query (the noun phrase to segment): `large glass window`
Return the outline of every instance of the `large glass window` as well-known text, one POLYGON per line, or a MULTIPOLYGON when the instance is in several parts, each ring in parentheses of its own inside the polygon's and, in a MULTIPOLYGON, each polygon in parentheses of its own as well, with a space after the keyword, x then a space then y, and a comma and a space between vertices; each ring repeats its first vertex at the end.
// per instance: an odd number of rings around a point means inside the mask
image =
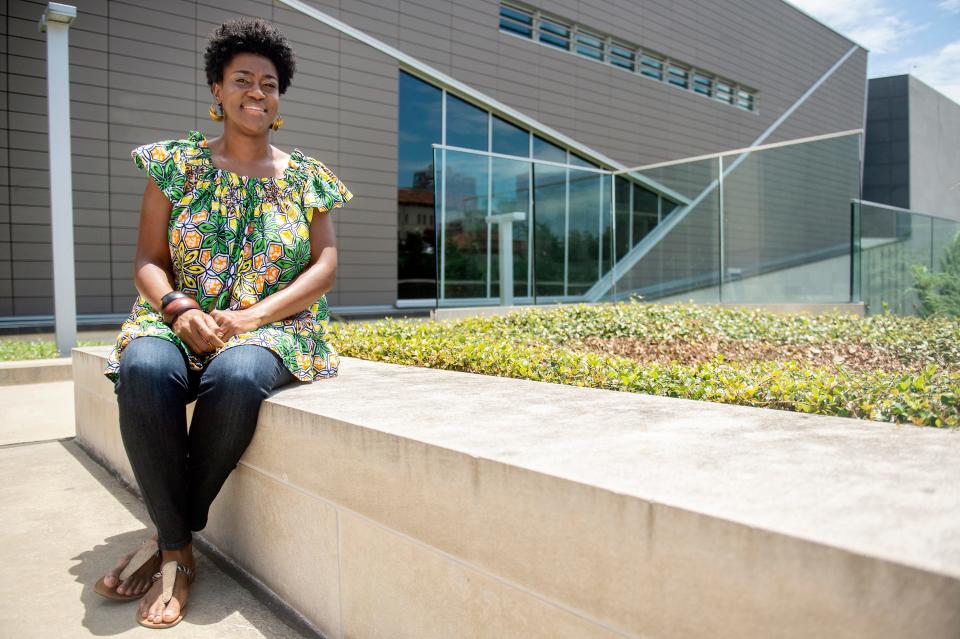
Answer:
POLYGON ((534 200, 535 211, 534 250, 536 296, 562 296, 566 293, 564 285, 565 275, 566 227, 567 201, 566 168, 551 165, 535 164, 534 169, 534 181, 535 185, 534 200))
POLYGON ((445 203, 443 235, 443 269, 444 281, 443 292, 445 298, 484 298, 488 296, 488 225, 487 221, 488 157, 448 151, 446 155, 445 182, 445 203))
POLYGON ((604 200, 603 190, 604 182, 602 175, 592 172, 570 169, 569 183, 568 266, 568 295, 581 295, 589 290, 597 281, 600 275, 600 244, 603 220, 601 210, 604 200))
POLYGON ((658 223, 658 216, 659 198, 657 194, 635 183, 633 187, 634 192, 633 196, 632 213, 633 218, 632 225, 632 234, 631 245, 634 246, 642 240, 658 223))
POLYGON ((446 121, 447 130, 446 145, 486 151, 488 147, 488 113, 481 109, 459 98, 448 93, 446 121))
POLYGON ((436 257, 433 146, 442 142, 442 90, 404 72, 399 74, 398 153, 398 299, 427 299, 436 297, 436 257))
MULTIPOLYGON (((524 297, 531 295, 529 266, 530 262, 529 229, 531 224, 530 213, 530 191, 531 167, 530 162, 500 158, 492 158, 491 201, 490 211, 492 216, 507 214, 522 214, 523 219, 512 221, 512 244, 509 249, 512 256, 513 272, 513 296, 524 297)), ((500 296, 499 250, 499 223, 492 223, 490 228, 491 234, 491 281, 490 296, 496 298, 500 296)))
POLYGON ((545 140, 537 136, 534 136, 533 151, 533 157, 536 159, 566 164, 567 159, 567 155, 564 149, 545 140))
POLYGON ((615 221, 616 225, 614 242, 617 261, 622 259, 630 249, 631 236, 630 231, 631 204, 632 190, 630 181, 622 177, 617 177, 615 184, 615 221))
POLYGON ((492 134, 493 152, 498 153, 523 157, 530 157, 530 136, 529 132, 493 115, 492 124, 492 134))

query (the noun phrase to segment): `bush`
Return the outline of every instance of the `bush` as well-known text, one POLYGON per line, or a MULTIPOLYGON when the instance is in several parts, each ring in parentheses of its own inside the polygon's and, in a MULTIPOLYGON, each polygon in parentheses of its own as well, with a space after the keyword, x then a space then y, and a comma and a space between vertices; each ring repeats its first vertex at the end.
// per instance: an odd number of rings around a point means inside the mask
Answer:
POLYGON ((960 317, 960 233, 958 233, 951 244, 947 247, 941 261, 941 272, 930 272, 926 266, 917 265, 912 268, 915 283, 914 287, 918 294, 921 304, 919 312, 923 317, 939 316, 952 317, 960 317))
POLYGON ((712 307, 652 305, 630 303, 529 309, 497 317, 471 318, 454 322, 419 322, 391 319, 365 324, 332 324, 331 339, 341 354, 372 360, 573 385, 795 411, 942 427, 960 426, 960 322, 884 316, 862 319, 845 316, 786 315, 712 307), (724 339, 773 339, 785 344, 855 340, 887 349, 912 365, 896 372, 850 370, 844 367, 811 367, 799 361, 730 362, 719 355, 708 362, 685 366, 671 361, 646 364, 622 357, 575 350, 570 345, 577 340, 594 336, 697 340, 718 336, 724 339))

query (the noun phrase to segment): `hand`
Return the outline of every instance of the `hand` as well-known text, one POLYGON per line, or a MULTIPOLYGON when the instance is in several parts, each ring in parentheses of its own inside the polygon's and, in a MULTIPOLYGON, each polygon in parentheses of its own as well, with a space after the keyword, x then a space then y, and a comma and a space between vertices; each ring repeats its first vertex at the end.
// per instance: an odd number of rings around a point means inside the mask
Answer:
POLYGON ((225 341, 229 340, 232 336, 252 331, 260 327, 261 325, 259 314, 251 308, 235 311, 225 310, 215 310, 211 311, 210 316, 218 326, 216 330, 220 338, 225 341))
POLYGON ((198 354, 207 353, 222 347, 225 343, 217 334, 219 327, 216 321, 209 315, 198 309, 191 309, 178 316, 171 327, 174 333, 187 344, 193 353, 198 354))

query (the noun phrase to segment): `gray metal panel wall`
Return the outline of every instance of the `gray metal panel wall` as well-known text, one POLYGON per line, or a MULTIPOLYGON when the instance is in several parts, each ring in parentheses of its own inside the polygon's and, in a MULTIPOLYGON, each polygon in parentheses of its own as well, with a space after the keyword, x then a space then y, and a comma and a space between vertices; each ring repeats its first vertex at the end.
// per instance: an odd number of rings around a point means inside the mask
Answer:
MULTIPOLYGON (((157 140, 183 137, 193 128, 212 138, 222 129, 206 117, 211 100, 204 73, 202 55, 208 31, 223 21, 243 15, 264 17, 273 21, 287 34, 299 56, 293 85, 280 101, 286 127, 274 135, 274 144, 289 151, 296 147, 327 164, 357 196, 346 208, 333 211, 338 239, 339 266, 336 283, 327 298, 332 306, 394 303, 396 295, 396 121, 397 65, 394 60, 276 3, 252 0, 242 2, 177 0, 161 3, 138 0, 78 0, 78 17, 70 29, 72 136, 78 313, 128 313, 136 293, 131 276, 144 178, 128 156, 133 146, 157 140)), ((6 36, 2 38, 0 162, 0 316, 46 314, 53 312, 46 112, 46 43, 36 26, 46 3, 21 0, 4 0, 2 17, 6 36)))

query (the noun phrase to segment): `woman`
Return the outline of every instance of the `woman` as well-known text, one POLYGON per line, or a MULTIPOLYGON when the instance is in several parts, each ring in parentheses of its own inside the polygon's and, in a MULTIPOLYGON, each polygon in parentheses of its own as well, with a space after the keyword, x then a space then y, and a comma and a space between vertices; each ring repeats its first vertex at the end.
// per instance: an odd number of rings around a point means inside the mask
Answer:
POLYGON ((196 131, 186 139, 149 144, 133 150, 134 162, 150 176, 142 202, 134 279, 140 294, 123 326, 105 372, 116 383, 122 439, 157 535, 119 563, 94 589, 110 599, 140 600, 137 622, 152 628, 170 627, 181 620, 195 568, 190 534, 205 527, 209 506, 253 437, 260 403, 273 389, 295 380, 306 382, 337 375, 338 357, 323 338, 329 315, 325 295, 334 282, 337 261, 333 224, 327 211, 345 204, 353 195, 324 165, 296 150, 289 155, 270 145, 269 133, 280 128, 279 97, 288 89, 294 70, 294 54, 284 36, 264 20, 243 19, 223 24, 212 33, 205 55, 207 79, 214 99, 210 118, 224 123, 223 136, 208 141, 196 131), (197 399, 188 434, 184 405, 197 399))

